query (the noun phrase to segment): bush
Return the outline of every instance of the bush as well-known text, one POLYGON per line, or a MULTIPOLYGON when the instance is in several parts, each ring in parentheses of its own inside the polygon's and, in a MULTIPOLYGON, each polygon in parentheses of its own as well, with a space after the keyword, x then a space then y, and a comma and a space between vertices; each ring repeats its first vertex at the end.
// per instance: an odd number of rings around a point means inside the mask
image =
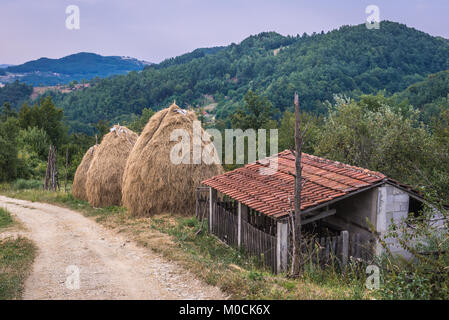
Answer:
POLYGON ((381 289, 381 294, 385 299, 404 300, 428 300, 432 298, 431 280, 429 278, 418 273, 413 273, 409 271, 403 270, 397 273, 388 275, 384 280, 384 284, 381 289))
MULTIPOLYGON (((384 283, 379 293, 386 299, 449 299, 449 234, 448 230, 449 212, 441 206, 437 211, 435 207, 426 209, 417 216, 409 217, 396 224, 392 224, 390 233, 386 236, 397 240, 401 247, 413 256, 408 260, 391 254, 388 250, 383 262, 384 276, 384 283)), ((387 248, 385 242, 381 239, 383 246, 387 248)))
POLYGON ((42 188, 43 184, 42 181, 38 180, 30 179, 32 180, 18 179, 12 184, 12 188, 17 190, 30 189, 37 189, 42 188))

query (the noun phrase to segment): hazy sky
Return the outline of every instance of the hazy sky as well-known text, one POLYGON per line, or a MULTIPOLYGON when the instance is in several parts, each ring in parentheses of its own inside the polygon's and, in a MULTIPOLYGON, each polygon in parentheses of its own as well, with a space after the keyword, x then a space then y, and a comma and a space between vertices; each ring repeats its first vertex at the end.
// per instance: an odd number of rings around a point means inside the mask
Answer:
POLYGON ((110 55, 130 56, 153 62, 159 62, 163 59, 191 51, 196 48, 238 43, 249 35, 267 31, 275 31, 285 35, 327 31, 345 24, 351 25, 364 23, 366 19, 365 7, 372 4, 379 6, 381 20, 390 20, 403 23, 431 34, 449 38, 449 0, 347 0, 270 0, 167 0, 163 1, 121 0, 0 0, 0 63, 18 64, 42 57, 57 58, 82 51, 110 55), (80 10, 80 30, 70 30, 66 28, 66 9, 67 5, 77 5, 80 10))

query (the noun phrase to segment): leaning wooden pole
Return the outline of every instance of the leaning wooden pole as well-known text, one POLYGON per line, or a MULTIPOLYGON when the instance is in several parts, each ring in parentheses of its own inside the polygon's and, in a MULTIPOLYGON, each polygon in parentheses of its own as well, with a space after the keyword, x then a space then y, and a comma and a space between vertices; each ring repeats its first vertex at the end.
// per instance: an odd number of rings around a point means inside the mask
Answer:
POLYGON ((64 192, 67 192, 67 187, 68 171, 69 154, 68 147, 66 149, 66 156, 65 171, 64 188, 64 192))
POLYGON ((44 185, 44 190, 49 190, 54 191, 58 188, 59 189, 60 185, 59 187, 58 173, 56 159, 56 151, 54 146, 50 145, 48 156, 46 173, 44 185))
POLYGON ((301 131, 300 108, 298 95, 295 91, 294 99, 295 111, 295 172, 296 170, 295 179, 295 186, 294 209, 294 227, 295 231, 294 238, 295 243, 294 248, 295 248, 294 257, 294 266, 293 270, 295 275, 299 275, 301 271, 301 211, 301 203, 302 181, 302 166, 301 164, 303 139, 301 131))

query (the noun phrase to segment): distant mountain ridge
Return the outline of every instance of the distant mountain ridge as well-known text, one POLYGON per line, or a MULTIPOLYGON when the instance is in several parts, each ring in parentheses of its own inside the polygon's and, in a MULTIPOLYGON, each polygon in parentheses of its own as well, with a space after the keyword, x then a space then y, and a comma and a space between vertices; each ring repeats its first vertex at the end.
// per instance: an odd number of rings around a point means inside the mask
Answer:
MULTIPOLYGON (((229 126, 227 120, 237 107, 242 105, 246 93, 251 89, 267 97, 278 111, 275 116, 277 120, 282 112, 292 108, 292 98, 295 91, 299 92, 302 110, 325 114, 328 109, 328 101, 333 101, 335 93, 351 97, 382 91, 389 96, 403 91, 412 85, 418 83, 418 87, 411 87, 408 93, 404 93, 411 104, 420 109, 429 109, 435 99, 444 99, 446 78, 444 73, 438 74, 436 80, 425 81, 429 75, 449 69, 449 41, 394 22, 382 21, 380 30, 368 30, 365 25, 346 26, 327 32, 289 36, 283 36, 275 32, 265 32, 250 36, 241 42, 222 47, 204 48, 155 64, 148 65, 140 72, 130 72, 124 75, 95 79, 89 82, 89 87, 67 93, 51 90, 42 94, 52 96, 56 106, 63 108, 67 123, 73 132, 93 133, 93 126, 101 120, 122 123, 140 114, 143 108, 161 109, 175 100, 182 108, 206 106, 206 97, 211 97, 215 104, 214 112, 217 121, 223 121, 222 126, 229 126), (423 96, 416 98, 414 93, 416 91, 432 94, 425 101, 419 102, 423 96), (425 89, 428 84, 432 86, 432 90, 425 89)), ((3 87, 4 97, 10 96, 7 92, 21 91, 17 85, 3 87)))
POLYGON ((326 101, 333 101, 335 93, 351 97, 384 91, 387 96, 404 90, 414 83, 425 80, 428 75, 449 69, 449 45, 447 41, 395 22, 382 21, 380 29, 368 30, 365 25, 346 26, 327 32, 289 36, 283 36, 275 32, 265 32, 251 36, 239 43, 233 43, 223 48, 202 49, 146 67, 142 72, 93 81, 91 87, 65 94, 51 93, 57 106, 62 108, 73 131, 89 132, 91 126, 101 120, 120 122, 140 113, 143 108, 162 109, 174 100, 183 107, 204 106, 204 95, 212 96, 217 104, 215 111, 216 119, 225 121, 243 101, 244 96, 250 89, 266 96, 280 113, 292 107, 292 98, 295 91, 300 92, 302 110, 326 114, 328 106, 326 101))
POLYGON ((8 66, 2 70, 3 74, 0 78, 0 82, 12 82, 16 80, 33 85, 48 85, 65 84, 74 81, 89 80, 98 77, 102 78, 114 75, 126 74, 131 71, 138 71, 143 69, 146 65, 150 65, 151 63, 133 58, 129 57, 111 56, 103 56, 93 53, 82 52, 74 54, 58 59, 42 58, 24 63, 20 65, 8 66))

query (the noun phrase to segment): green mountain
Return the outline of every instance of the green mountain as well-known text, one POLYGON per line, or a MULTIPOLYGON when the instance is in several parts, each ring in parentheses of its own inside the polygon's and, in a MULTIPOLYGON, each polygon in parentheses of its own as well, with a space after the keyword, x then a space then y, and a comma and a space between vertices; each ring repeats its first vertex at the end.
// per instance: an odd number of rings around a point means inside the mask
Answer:
POLYGON ((37 60, 27 62, 21 65, 11 66, 2 69, 3 77, 0 77, 0 82, 12 82, 16 80, 29 84, 36 85, 48 85, 65 84, 74 81, 89 80, 98 77, 102 78, 118 74, 125 74, 131 71, 142 70, 148 63, 133 58, 113 56, 102 56, 97 54, 81 52, 58 59, 41 58, 37 60))
POLYGON ((143 108, 159 109, 166 106, 175 99, 182 107, 202 105, 205 95, 212 95, 218 104, 216 111, 217 118, 225 119, 242 101, 244 95, 250 88, 267 96, 280 111, 290 108, 294 91, 299 91, 302 109, 321 113, 325 112, 324 102, 332 99, 334 94, 345 94, 349 96, 382 91, 389 95, 402 91, 412 84, 423 80, 430 74, 449 69, 449 45, 447 40, 431 36, 425 33, 398 23, 382 21, 380 29, 368 30, 365 25, 347 26, 325 33, 297 36, 283 36, 274 32, 267 32, 248 37, 240 43, 221 48, 202 49, 155 65, 146 66, 142 72, 131 72, 126 75, 92 81, 92 87, 67 94, 52 93, 56 104, 62 107, 73 130, 89 132, 92 124, 100 120, 115 121, 126 119, 133 114, 139 114, 143 108))

